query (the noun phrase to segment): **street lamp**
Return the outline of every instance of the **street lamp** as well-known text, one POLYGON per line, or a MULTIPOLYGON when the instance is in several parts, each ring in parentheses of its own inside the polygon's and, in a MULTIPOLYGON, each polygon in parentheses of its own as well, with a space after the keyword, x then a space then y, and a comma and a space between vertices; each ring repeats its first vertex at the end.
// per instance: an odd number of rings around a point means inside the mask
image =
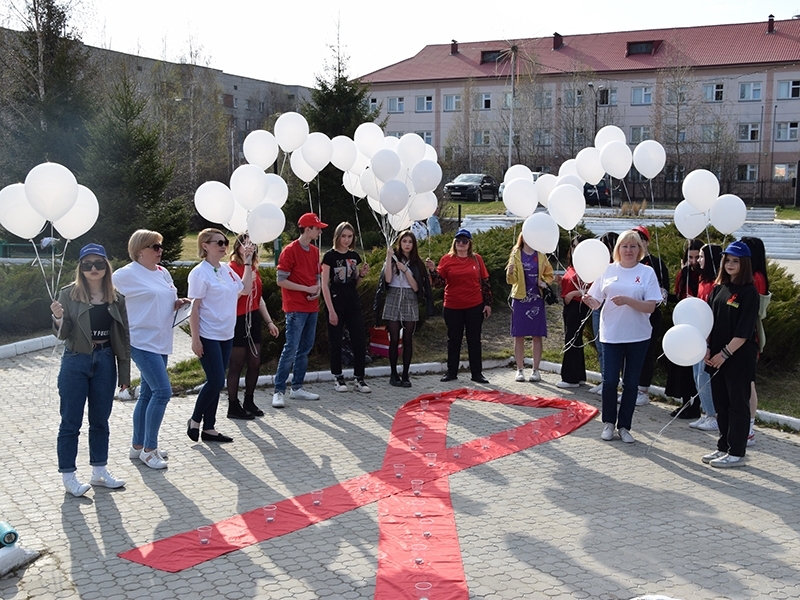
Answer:
POLYGON ((594 97, 594 135, 596 136, 598 129, 598 115, 599 99, 598 92, 604 89, 604 85, 600 84, 596 89, 594 85, 591 81, 586 85, 592 90, 594 97))

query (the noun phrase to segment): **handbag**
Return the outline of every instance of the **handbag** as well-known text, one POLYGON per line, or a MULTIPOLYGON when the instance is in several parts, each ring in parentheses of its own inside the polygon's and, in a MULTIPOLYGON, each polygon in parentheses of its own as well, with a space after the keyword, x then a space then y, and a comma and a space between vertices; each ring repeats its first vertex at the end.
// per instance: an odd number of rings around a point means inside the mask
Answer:
POLYGON ((558 303, 558 297, 549 285, 545 285, 547 286, 540 288, 540 293, 544 301, 548 305, 553 305, 558 303))

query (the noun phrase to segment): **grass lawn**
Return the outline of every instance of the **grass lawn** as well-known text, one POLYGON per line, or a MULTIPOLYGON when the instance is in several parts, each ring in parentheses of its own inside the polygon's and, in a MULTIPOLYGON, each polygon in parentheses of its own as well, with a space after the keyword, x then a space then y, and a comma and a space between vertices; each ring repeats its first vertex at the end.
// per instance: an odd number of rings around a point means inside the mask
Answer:
POLYGON ((776 207, 776 216, 778 219, 793 220, 800 220, 800 208, 790 207, 776 207))
POLYGON ((464 216, 468 214, 475 215, 486 215, 505 214, 506 208, 502 201, 490 202, 459 202, 447 201, 443 211, 443 217, 454 218, 458 216, 458 207, 461 206, 461 215, 464 216))

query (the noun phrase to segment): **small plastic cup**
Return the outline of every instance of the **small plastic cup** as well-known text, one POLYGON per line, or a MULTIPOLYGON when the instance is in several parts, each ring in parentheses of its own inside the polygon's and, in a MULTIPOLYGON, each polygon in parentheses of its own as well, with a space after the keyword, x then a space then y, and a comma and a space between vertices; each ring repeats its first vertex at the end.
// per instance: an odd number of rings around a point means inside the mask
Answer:
POLYGON ((416 428, 415 426, 415 431, 417 439, 420 440, 422 439, 424 434, 425 428, 424 426, 417 426, 416 428))
POLYGON ((482 448, 485 449, 489 449, 490 447, 490 442, 488 438, 484 438, 482 441, 482 448))
POLYGON ((403 464, 394 464, 395 477, 398 478, 402 478, 403 476, 404 469, 405 465, 403 464))
POLYGON ((323 490, 313 490, 311 493, 312 499, 312 505, 317 506, 321 505, 322 501, 323 494, 323 490))
POLYGON ((430 600, 430 592, 433 586, 430 582, 417 582, 415 585, 415 589, 417 600, 430 600))
POLYGON ((425 505, 425 501, 420 499, 416 499, 411 502, 412 509, 415 517, 420 518, 424 517, 423 509, 425 505))
POLYGON ((420 401, 420 406, 423 411, 425 411, 428 409, 429 405, 429 400, 425 399, 421 400, 420 401))
POLYGON ((420 544, 413 544, 411 547, 414 557, 414 563, 418 566, 422 566, 425 562, 425 555, 427 551, 427 545, 419 543, 420 544))
POLYGON ((460 458, 463 449, 461 444, 456 444, 451 448, 451 452, 454 459, 456 459, 460 458))
POLYGON ((539 426, 535 421, 532 425, 532 433, 534 436, 538 436, 540 435, 540 431, 539 426))
POLYGON ((430 452, 432 453, 427 453, 425 454, 428 466, 431 467, 435 466, 436 462, 437 455, 438 454, 430 452))
POLYGON ((422 536, 426 539, 432 537, 432 527, 436 521, 431 518, 422 518, 419 522, 421 529, 422 536))
POLYGON ((209 544, 211 538, 212 530, 212 526, 199 526, 197 530, 199 542, 204 545, 209 544))
POLYGON ((424 484, 423 480, 416 479, 412 479, 411 482, 413 494, 418 497, 421 493, 424 484))
POLYGON ((416 423, 421 424, 423 421, 425 412, 421 410, 415 412, 415 417, 416 423))
POLYGON ((406 441, 408 442, 409 450, 414 451, 418 450, 417 449, 417 439, 415 438, 410 438, 406 441))
POLYGON ((558 426, 559 425, 561 425, 562 417, 561 418, 561 413, 556 413, 556 414, 554 417, 554 424, 558 426))
POLYGON ((507 437, 508 441, 514 441, 516 436, 517 429, 518 428, 514 427, 507 430, 507 437))
POLYGON ((263 507, 266 523, 270 523, 274 522, 276 514, 277 509, 276 505, 268 505, 263 507))

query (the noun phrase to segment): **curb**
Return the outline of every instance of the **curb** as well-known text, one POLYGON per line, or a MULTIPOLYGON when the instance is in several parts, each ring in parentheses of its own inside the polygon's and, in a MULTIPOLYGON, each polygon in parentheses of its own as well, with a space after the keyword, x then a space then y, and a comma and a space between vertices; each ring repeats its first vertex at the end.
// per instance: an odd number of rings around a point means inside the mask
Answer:
POLYGON ((56 337, 51 335, 25 340, 0 346, 0 359, 4 358, 8 358, 27 353, 40 350, 58 345, 61 343, 56 337))

